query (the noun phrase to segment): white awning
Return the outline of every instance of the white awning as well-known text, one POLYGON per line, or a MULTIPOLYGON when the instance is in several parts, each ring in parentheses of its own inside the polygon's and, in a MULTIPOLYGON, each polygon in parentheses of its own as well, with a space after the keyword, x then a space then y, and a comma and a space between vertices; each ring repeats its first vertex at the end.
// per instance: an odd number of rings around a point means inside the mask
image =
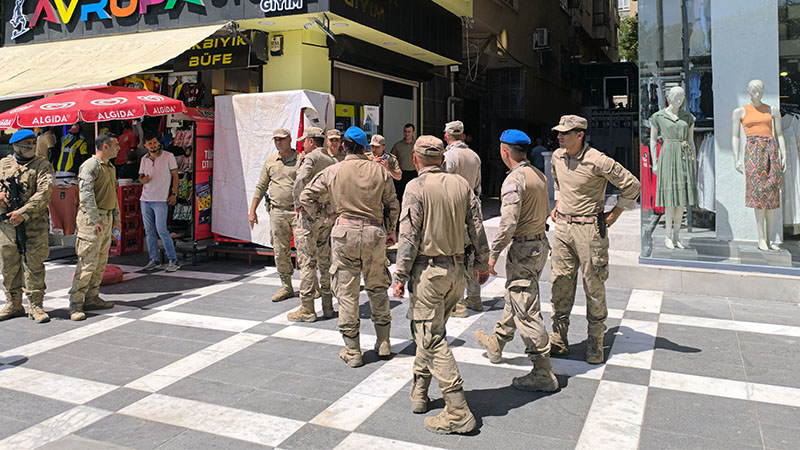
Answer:
POLYGON ((6 47, 0 49, 0 100, 27 97, 73 89, 103 86, 112 81, 156 67, 179 55, 218 30, 221 24, 196 27, 138 33, 6 47))

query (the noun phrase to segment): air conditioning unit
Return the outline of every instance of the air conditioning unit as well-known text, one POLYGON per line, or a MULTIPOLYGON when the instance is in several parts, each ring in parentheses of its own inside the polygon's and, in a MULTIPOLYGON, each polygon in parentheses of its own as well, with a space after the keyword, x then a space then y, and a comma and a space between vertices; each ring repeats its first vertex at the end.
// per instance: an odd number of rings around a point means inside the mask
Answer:
POLYGON ((534 50, 542 50, 550 48, 550 39, 549 32, 548 28, 537 28, 534 33, 533 38, 533 46, 534 50))

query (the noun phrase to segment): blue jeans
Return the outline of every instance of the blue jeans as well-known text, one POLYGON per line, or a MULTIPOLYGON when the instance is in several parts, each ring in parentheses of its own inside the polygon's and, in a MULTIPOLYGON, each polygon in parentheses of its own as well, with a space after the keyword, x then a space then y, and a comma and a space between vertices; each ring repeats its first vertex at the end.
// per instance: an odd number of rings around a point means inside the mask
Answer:
POLYGON ((169 261, 177 261, 177 257, 173 241, 167 228, 167 217, 168 207, 167 202, 155 202, 141 201, 141 209, 145 230, 149 256, 151 260, 161 261, 158 244, 158 237, 160 237, 164 246, 169 261))

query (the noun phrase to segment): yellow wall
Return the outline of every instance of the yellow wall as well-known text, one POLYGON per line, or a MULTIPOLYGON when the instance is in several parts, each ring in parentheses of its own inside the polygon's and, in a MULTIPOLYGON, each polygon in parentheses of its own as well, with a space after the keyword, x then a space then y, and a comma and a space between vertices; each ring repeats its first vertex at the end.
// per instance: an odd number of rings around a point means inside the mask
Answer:
POLYGON ((269 61, 263 68, 263 92, 269 92, 300 89, 307 89, 321 92, 330 93, 331 89, 331 63, 328 57, 328 50, 326 46, 325 35, 308 30, 295 30, 271 34, 270 37, 280 34, 284 36, 284 48, 282 56, 270 56, 269 61))

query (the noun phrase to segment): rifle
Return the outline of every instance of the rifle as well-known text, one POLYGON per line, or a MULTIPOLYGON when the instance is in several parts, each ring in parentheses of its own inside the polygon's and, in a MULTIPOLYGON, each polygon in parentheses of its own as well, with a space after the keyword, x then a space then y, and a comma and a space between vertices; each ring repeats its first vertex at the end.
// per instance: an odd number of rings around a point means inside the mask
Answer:
MULTIPOLYGON (((14 211, 20 209, 25 203, 20 196, 25 192, 24 185, 20 182, 21 174, 15 176, 10 176, 5 179, 0 179, 0 186, 4 192, 8 194, 9 211, 14 211)), ((24 261, 27 262, 26 256, 27 250, 27 235, 24 221, 15 227, 15 242, 18 253, 22 256, 24 261)), ((10 217, 8 213, 2 213, 0 216, 0 221, 7 221, 10 217)))

